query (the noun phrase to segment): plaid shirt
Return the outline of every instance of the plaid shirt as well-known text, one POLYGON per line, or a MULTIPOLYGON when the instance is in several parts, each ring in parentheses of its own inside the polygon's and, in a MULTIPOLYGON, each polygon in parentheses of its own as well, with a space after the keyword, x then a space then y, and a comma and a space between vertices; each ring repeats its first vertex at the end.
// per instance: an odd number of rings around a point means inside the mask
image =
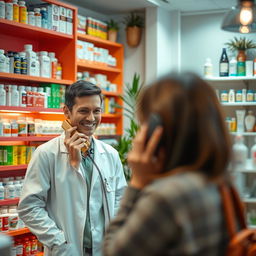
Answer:
POLYGON ((144 256, 157 255, 162 256, 167 255, 174 256, 218 256, 223 255, 228 242, 220 195, 216 185, 211 183, 207 182, 203 175, 196 173, 187 172, 173 175, 154 182, 141 191, 131 187, 127 188, 119 211, 116 217, 111 223, 106 233, 104 243, 103 251, 105 256, 144 256))

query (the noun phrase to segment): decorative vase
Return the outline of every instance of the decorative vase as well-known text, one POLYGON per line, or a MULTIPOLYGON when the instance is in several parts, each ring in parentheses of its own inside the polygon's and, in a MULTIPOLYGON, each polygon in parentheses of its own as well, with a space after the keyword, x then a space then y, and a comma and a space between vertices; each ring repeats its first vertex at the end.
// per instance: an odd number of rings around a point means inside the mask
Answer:
POLYGON ((114 42, 118 41, 117 40, 117 31, 115 30, 108 30, 108 40, 114 42))
POLYGON ((246 57, 245 50, 238 50, 237 61, 240 62, 245 62, 246 61, 246 57))
POLYGON ((130 47, 135 47, 139 45, 141 38, 142 29, 140 27, 134 26, 132 27, 127 27, 126 31, 126 35, 127 43, 130 47))

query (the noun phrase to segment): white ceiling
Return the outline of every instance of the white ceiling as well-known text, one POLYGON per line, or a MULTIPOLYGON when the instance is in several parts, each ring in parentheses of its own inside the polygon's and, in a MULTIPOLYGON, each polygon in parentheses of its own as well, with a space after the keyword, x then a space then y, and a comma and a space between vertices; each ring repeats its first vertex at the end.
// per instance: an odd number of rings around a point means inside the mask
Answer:
POLYGON ((182 12, 191 12, 204 11, 219 10, 228 9, 237 4, 237 0, 66 0, 66 2, 89 9, 105 14, 115 14, 129 12, 135 10, 141 10, 145 8, 151 6, 160 6, 169 10, 179 10, 182 12))

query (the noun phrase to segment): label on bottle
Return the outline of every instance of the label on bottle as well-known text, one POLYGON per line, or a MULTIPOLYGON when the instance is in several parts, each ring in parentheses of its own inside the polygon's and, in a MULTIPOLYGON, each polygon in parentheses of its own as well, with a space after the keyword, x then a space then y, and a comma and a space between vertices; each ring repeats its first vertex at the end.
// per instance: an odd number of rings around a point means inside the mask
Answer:
POLYGON ((19 19, 20 23, 27 24, 27 8, 24 6, 20 6, 20 14, 19 12, 20 16, 19 19))
POLYGON ((17 228, 18 220, 18 216, 9 216, 9 229, 12 230, 16 230, 17 228))
POLYGON ((5 72, 6 70, 5 56, 3 55, 1 56, 0 54, 0 72, 5 72))
POLYGON ((20 58, 21 68, 20 66, 21 70, 21 74, 27 74, 27 59, 22 57, 20 58))
POLYGON ((5 8, 6 6, 5 13, 5 18, 8 20, 13 20, 13 3, 6 3, 5 8))
POLYGON ((220 76, 228 76, 229 70, 229 64, 227 63, 220 63, 220 76))
POLYGON ((13 21, 19 22, 19 5, 15 4, 13 4, 13 21))
POLYGON ((245 62, 238 62, 237 65, 237 75, 240 76, 245 76, 245 62))
POLYGON ((16 55, 14 58, 14 73, 19 74, 21 73, 21 66, 20 57, 16 55))
POLYGON ((229 75, 232 76, 237 76, 237 63, 230 63, 229 70, 229 75))

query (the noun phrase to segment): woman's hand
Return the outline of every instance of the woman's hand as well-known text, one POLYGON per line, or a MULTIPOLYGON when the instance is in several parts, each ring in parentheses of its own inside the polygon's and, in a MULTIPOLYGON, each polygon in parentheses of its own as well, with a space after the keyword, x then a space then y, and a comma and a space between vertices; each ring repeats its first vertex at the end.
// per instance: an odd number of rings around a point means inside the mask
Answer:
POLYGON ((77 169, 79 166, 82 158, 81 155, 81 150, 84 146, 85 141, 90 139, 87 136, 81 133, 75 132, 73 131, 76 131, 77 127, 73 127, 65 131, 65 136, 64 143, 66 147, 69 154, 69 158, 71 166, 77 169))
POLYGON ((136 136, 133 141, 133 146, 131 151, 129 152, 127 160, 130 167, 132 171, 132 176, 131 180, 130 185, 136 188, 141 189, 154 180, 158 173, 162 171, 164 159, 164 153, 161 149, 155 154, 154 154, 162 135, 163 129, 161 126, 157 127, 153 133, 147 144, 145 145, 146 141, 147 129, 148 129, 147 125, 142 125, 141 129, 138 132, 136 136))

